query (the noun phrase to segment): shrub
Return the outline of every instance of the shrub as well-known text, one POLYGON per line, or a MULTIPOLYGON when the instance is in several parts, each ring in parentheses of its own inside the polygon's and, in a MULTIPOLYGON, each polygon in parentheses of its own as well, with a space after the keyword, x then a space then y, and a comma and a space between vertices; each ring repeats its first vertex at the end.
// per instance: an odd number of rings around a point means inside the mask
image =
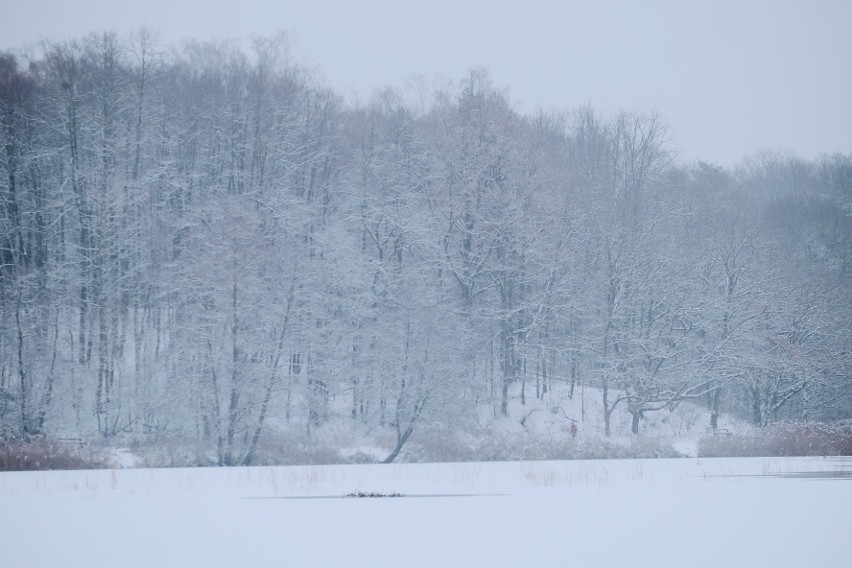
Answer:
POLYGON ((96 450, 73 443, 67 443, 46 439, 39 439, 27 442, 8 440, 0 440, 0 471, 68 470, 81 469, 102 469, 110 467, 110 462, 96 450))
MULTIPOLYGON (((260 438, 251 466, 294 465, 316 465, 372 463, 378 461, 373 457, 358 451, 347 457, 341 455, 338 448, 328 441, 320 441, 312 440, 302 433, 291 433, 287 435, 266 434, 260 438)), ((180 438, 166 439, 161 438, 155 441, 137 441, 131 445, 134 454, 140 457, 139 467, 159 468, 164 467, 205 467, 217 465, 217 453, 215 442, 180 438)), ((243 455, 237 452, 234 459, 240 459, 243 455)), ((244 447, 238 446, 238 451, 244 451, 244 447)))
POLYGON ((582 437, 574 440, 565 432, 545 433, 521 432, 508 432, 486 428, 475 434, 457 434, 447 431, 431 431, 420 434, 409 446, 409 452, 403 455, 404 461, 445 462, 590 459, 631 459, 677 457, 681 456, 666 439, 637 437, 626 443, 620 443, 598 436, 582 437))
POLYGON ((783 422, 770 425, 762 429, 755 429, 742 433, 738 433, 727 436, 710 436, 699 440, 698 451, 699 457, 775 457, 798 456, 827 456, 852 455, 852 422, 847 421, 840 423, 799 423, 783 422))
POLYGON ((208 443, 199 441, 176 438, 160 438, 155 441, 136 441, 131 444, 131 449, 139 458, 138 467, 160 468, 165 467, 199 467, 216 465, 216 455, 215 448, 208 443))
POLYGON ((252 465, 326 465, 346 463, 345 459, 340 455, 337 449, 324 444, 313 443, 306 435, 299 435, 281 436, 267 435, 261 438, 258 444, 257 453, 252 465))

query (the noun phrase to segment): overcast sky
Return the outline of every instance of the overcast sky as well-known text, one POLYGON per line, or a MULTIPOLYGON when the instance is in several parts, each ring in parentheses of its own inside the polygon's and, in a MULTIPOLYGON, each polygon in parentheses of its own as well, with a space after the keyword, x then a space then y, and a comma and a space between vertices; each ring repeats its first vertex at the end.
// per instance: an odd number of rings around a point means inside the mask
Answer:
POLYGON ((491 0, 303 0, 246 0, 220 5, 210 0, 151 0, 128 2, 117 0, 0 0, 0 50, 14 49, 43 38, 54 40, 76 38, 93 31, 113 30, 123 35, 146 24, 168 45, 185 39, 244 38, 286 30, 294 37, 297 60, 318 67, 326 82, 343 94, 368 94, 376 87, 399 86, 414 75, 458 80, 473 66, 487 67, 496 85, 510 88, 510 97, 523 112, 542 107, 569 109, 588 102, 604 113, 657 108, 668 121, 683 160, 700 158, 730 166, 744 156, 766 148, 792 151, 809 159, 822 152, 852 152, 852 0, 683 0, 625 1, 491 0))

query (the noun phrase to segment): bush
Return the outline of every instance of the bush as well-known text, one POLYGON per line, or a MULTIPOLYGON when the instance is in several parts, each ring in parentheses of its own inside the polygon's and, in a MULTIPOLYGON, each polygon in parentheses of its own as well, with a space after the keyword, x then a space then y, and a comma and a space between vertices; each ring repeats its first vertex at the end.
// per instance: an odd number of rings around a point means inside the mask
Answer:
POLYGON ((744 433, 739 433, 726 436, 710 436, 699 440, 698 451, 699 457, 776 457, 799 456, 845 456, 852 455, 852 422, 847 421, 840 423, 797 423, 783 422, 770 425, 762 429, 754 429, 744 433))
POLYGON ((271 465, 328 465, 348 463, 339 453, 338 449, 325 444, 313 443, 305 434, 300 435, 280 436, 269 435, 262 437, 259 441, 255 459, 252 464, 260 466, 271 465))
MULTIPOLYGON (((378 461, 371 456, 358 452, 350 456, 342 456, 338 448, 326 440, 312 440, 302 433, 291 433, 287 435, 266 434, 260 438, 251 466, 306 465, 320 465, 374 463, 378 461)), ((140 457, 139 467, 159 468, 164 467, 205 467, 217 465, 217 451, 215 442, 176 438, 162 439, 155 441, 137 441, 130 446, 134 454, 140 457)), ((239 445, 234 459, 240 459, 245 448, 239 445)))
POLYGON ((0 471, 68 470, 83 469, 103 469, 111 467, 109 461, 95 450, 76 443, 66 443, 45 439, 26 442, 6 440, 0 440, 0 471))
POLYGON ((158 468, 167 467, 199 467, 216 465, 216 450, 209 443, 193 440, 174 438, 160 438, 155 441, 134 441, 130 446, 134 454, 139 457, 138 467, 158 468))
POLYGON ((483 429, 476 434, 458 434, 444 430, 423 432, 412 441, 402 455, 403 461, 442 462, 546 460, 589 459, 633 459, 681 457, 666 439, 637 437, 626 443, 619 443, 597 436, 583 437, 573 440, 566 432, 548 433, 516 432, 511 433, 498 430, 483 429))

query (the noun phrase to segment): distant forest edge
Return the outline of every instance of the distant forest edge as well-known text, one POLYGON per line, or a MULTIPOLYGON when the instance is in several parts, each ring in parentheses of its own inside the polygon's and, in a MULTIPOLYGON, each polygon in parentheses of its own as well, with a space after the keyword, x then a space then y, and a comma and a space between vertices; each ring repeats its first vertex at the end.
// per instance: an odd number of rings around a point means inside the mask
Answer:
POLYGON ((333 420, 389 432, 396 455, 418 428, 474 429, 481 415, 506 416, 513 396, 544 398, 554 384, 595 388, 608 436, 613 412, 627 410, 638 434, 644 417, 689 401, 708 408, 710 428, 724 411, 762 427, 778 420, 831 421, 852 418, 852 155, 827 155, 812 161, 770 151, 746 158, 736 168, 678 161, 664 119, 656 112, 623 112, 604 118, 588 105, 570 111, 521 114, 482 69, 473 71, 456 87, 418 98, 383 89, 365 103, 349 103, 292 60, 285 37, 256 39, 248 50, 226 43, 192 43, 166 51, 143 32, 125 40, 108 33, 64 43, 46 43, 33 55, 0 55, 0 439, 56 438, 126 440, 186 440, 207 449, 219 464, 252 464, 266 436, 307 435, 333 420))

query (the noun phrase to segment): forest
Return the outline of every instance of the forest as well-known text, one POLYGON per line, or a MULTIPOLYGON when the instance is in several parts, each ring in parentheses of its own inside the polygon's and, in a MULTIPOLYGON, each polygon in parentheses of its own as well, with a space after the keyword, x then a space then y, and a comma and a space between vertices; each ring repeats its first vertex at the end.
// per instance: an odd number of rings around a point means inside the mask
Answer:
POLYGON ((664 117, 653 108, 603 115, 592 106, 522 113, 483 68, 442 89, 384 89, 363 100, 350 100, 324 85, 313 71, 294 60, 287 36, 163 46, 144 30, 126 38, 109 33, 44 44, 32 51, 0 55, 0 439, 183 440, 203 445, 221 465, 254 464, 264 441, 309 435, 330 421, 387 430, 394 440, 393 459, 420 428, 474 430, 484 408, 494 417, 509 415, 509 400, 543 398, 554 384, 594 388, 604 412, 606 435, 615 409, 629 411, 637 435, 646 416, 690 402, 708 409, 712 429, 724 412, 761 427, 781 421, 838 421, 852 418, 852 154, 825 155, 811 160, 771 149, 744 158, 735 166, 681 161, 664 117))

